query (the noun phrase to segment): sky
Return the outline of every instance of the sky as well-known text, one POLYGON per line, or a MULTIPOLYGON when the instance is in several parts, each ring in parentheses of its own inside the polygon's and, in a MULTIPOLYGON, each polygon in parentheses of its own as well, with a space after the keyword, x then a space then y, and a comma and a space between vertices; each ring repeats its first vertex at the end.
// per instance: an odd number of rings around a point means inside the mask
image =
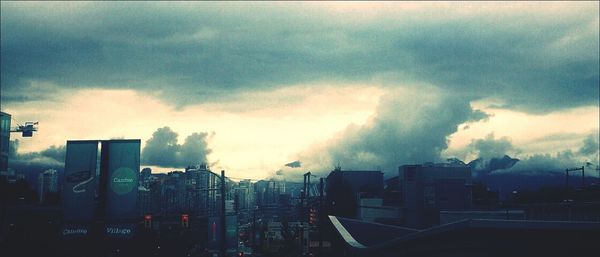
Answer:
POLYGON ((190 162, 208 162, 214 171, 224 169, 233 177, 257 179, 280 174, 296 177, 307 171, 325 174, 338 164, 345 169, 379 169, 392 176, 402 164, 444 161, 452 156, 467 162, 479 158, 489 159, 509 155, 522 161, 504 172, 532 169, 559 169, 588 162, 598 166, 599 98, 599 3, 595 2, 213 2, 1 2, 1 58, 0 97, 2 110, 13 115, 13 122, 39 121, 39 131, 32 139, 12 135, 18 142, 18 156, 39 156, 74 139, 138 138, 142 140, 142 165, 161 172, 184 168, 190 162))

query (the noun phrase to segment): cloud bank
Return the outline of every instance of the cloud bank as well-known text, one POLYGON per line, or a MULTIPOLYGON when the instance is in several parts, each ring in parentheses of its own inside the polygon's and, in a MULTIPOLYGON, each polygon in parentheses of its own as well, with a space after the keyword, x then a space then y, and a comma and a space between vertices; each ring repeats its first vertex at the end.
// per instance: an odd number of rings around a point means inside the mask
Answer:
MULTIPOLYGON (((491 175, 507 175, 505 174, 532 176, 550 176, 561 175, 566 168, 586 166, 598 166, 600 162, 599 156, 598 133, 594 132, 587 135, 581 143, 581 147, 577 151, 567 150, 551 153, 540 153, 528 154, 521 156, 520 151, 517 147, 513 146, 509 138, 504 137, 495 140, 493 133, 484 138, 475 140, 466 148, 470 151, 474 151, 478 154, 478 158, 469 163, 473 168, 475 177, 481 177, 491 175), (508 155, 519 156, 519 158, 512 158, 508 155)), ((598 175, 591 173, 591 177, 598 175)))
POLYGON ((486 114, 471 107, 468 102, 461 98, 445 94, 435 87, 429 85, 425 93, 417 89, 408 87, 392 90, 382 97, 376 112, 365 125, 350 125, 336 137, 301 154, 300 158, 307 169, 319 172, 329 172, 335 165, 340 164, 343 169, 358 169, 381 170, 389 176, 395 176, 399 165, 412 163, 435 162, 442 160, 441 152, 448 147, 448 136, 456 132, 460 124, 477 121, 487 118, 486 114))
POLYGON ((207 102, 232 100, 240 93, 255 90, 267 90, 316 81, 373 82, 386 86, 395 85, 397 81, 414 82, 437 85, 447 91, 473 99, 492 97, 501 99, 503 107, 539 113, 598 103, 599 83, 599 32, 598 2, 572 3, 425 3, 421 4, 407 3, 312 3, 132 3, 30 3, 6 2, 1 11, 1 70, 2 102, 31 101, 41 98, 50 98, 77 88, 130 88, 158 96, 166 102, 178 106, 207 102))
POLYGON ((207 140, 211 136, 207 133, 193 133, 186 138, 183 144, 178 144, 178 134, 167 127, 157 129, 153 134, 151 138, 147 140, 142 152, 142 156, 141 161, 143 165, 154 165, 162 167, 186 167, 190 165, 203 164, 208 164, 207 155, 213 151, 208 148, 207 140))

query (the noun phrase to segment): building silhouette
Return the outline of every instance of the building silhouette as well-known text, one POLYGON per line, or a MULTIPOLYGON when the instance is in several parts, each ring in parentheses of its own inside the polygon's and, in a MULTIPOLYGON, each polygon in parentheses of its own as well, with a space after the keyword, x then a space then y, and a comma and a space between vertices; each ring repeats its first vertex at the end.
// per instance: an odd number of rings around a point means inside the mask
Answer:
POLYGON ((8 163, 10 140, 11 114, 6 113, 0 111, 0 175, 8 175, 8 163))
POLYGON ((471 192, 472 179, 471 178, 471 167, 463 164, 456 164, 442 163, 438 164, 428 163, 416 165, 404 165, 399 167, 399 177, 398 181, 402 194, 402 204, 406 225, 415 228, 424 228, 433 226, 439 224, 439 210, 463 210, 471 208, 472 201, 471 192))
POLYGON ((39 202, 44 202, 45 198, 48 193, 58 193, 58 171, 53 169, 49 169, 45 171, 38 174, 37 189, 39 198, 39 202))
POLYGON ((345 171, 338 167, 329 174, 326 180, 326 205, 328 206, 329 214, 343 217, 356 218, 358 213, 358 205, 359 197, 366 197, 381 198, 384 192, 383 181, 383 173, 380 171, 345 171))

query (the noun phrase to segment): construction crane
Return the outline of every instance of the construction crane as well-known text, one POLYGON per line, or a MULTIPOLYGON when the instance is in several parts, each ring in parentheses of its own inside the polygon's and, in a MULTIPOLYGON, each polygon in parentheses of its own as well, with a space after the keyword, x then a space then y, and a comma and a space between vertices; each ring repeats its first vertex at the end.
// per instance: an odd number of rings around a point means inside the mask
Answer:
POLYGON ((33 136, 33 132, 37 132, 38 131, 37 124, 38 126, 38 122, 36 121, 34 122, 26 122, 23 124, 17 124, 17 126, 13 128, 11 128, 10 132, 13 133, 22 133, 22 137, 31 137, 33 136))

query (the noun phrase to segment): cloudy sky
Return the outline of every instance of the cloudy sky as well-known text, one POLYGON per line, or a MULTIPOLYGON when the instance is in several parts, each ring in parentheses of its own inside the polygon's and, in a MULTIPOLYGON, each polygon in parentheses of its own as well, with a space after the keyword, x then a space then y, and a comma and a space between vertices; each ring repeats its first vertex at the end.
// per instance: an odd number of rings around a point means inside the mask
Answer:
POLYGON ((279 3, 275 2, 177 3, 99 3, 89 2, 71 3, 1 2, 1 108, 15 117, 14 122, 39 121, 39 131, 33 138, 19 139, 19 153, 39 152, 72 139, 142 138, 145 163, 162 172, 182 166, 195 155, 236 177, 262 178, 282 169, 284 174, 299 174, 308 170, 324 173, 339 163, 346 169, 381 169, 391 175, 399 164, 441 161, 452 156, 467 161, 480 157, 491 158, 506 154, 525 160, 552 159, 555 167, 588 162, 598 163, 599 98, 599 2, 487 3, 436 2, 432 3, 391 2, 279 3))

